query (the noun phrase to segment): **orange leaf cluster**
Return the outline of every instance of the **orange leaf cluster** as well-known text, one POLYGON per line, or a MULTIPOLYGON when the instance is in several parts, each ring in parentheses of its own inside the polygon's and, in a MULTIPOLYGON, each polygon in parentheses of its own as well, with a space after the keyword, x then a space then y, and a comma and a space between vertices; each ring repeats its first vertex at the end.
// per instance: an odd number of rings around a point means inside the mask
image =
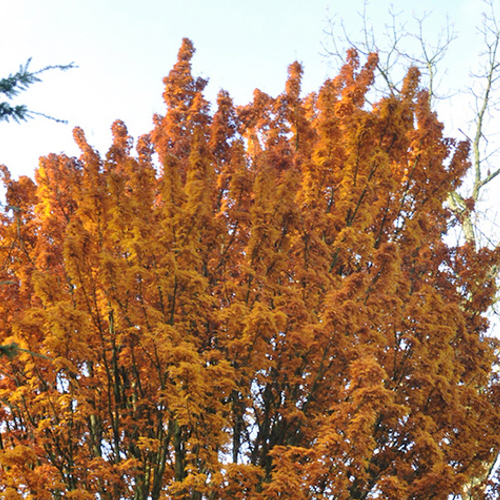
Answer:
POLYGON ((154 130, 133 143, 122 121, 112 124, 113 144, 104 158, 88 144, 81 129, 73 131, 82 156, 50 155, 41 159, 34 181, 24 177, 15 182, 3 167, 7 203, 0 217, 0 338, 26 349, 13 359, 3 359, 0 375, 0 495, 5 498, 137 499, 276 499, 447 498, 485 475, 494 453, 500 449, 498 386, 492 375, 496 352, 484 314, 495 294, 490 269, 499 262, 499 253, 448 244, 443 238, 452 220, 444 202, 449 192, 457 187, 468 167, 468 146, 445 138, 425 92, 419 89, 417 70, 410 69, 399 96, 388 97, 369 107, 365 102, 378 60, 373 53, 362 67, 354 50, 337 78, 327 81, 316 94, 300 97, 301 66, 292 64, 284 93, 275 99, 256 89, 252 103, 236 108, 227 92, 220 92, 214 113, 202 94, 207 81, 191 76, 192 43, 184 39, 176 64, 165 81, 166 115, 154 117, 154 130))

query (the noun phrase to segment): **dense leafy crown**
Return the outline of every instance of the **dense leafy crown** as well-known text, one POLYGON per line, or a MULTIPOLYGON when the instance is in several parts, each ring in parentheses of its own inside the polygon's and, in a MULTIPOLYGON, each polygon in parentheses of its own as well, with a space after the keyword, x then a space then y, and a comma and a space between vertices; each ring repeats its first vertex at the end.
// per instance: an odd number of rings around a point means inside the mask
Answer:
POLYGON ((213 115, 202 93, 206 82, 191 75, 192 43, 184 39, 176 65, 165 80, 166 116, 156 116, 154 130, 133 144, 122 121, 112 124, 113 143, 104 159, 87 143, 82 129, 73 131, 82 156, 50 155, 41 159, 35 181, 23 176, 16 181, 3 169, 8 201, 1 216, 0 336, 5 346, 14 342, 28 351, 3 361, 0 376, 0 493, 4 499, 280 499, 445 498, 477 483, 483 496, 487 465, 500 446, 498 388, 494 375, 495 350, 484 315, 495 291, 489 271, 498 260, 497 253, 449 243, 450 214, 444 203, 449 192, 457 187, 467 168, 468 145, 445 138, 425 91, 418 89, 418 71, 410 69, 400 93, 369 106, 365 102, 378 58, 371 54, 363 67, 354 51, 337 78, 326 81, 317 94, 300 97, 302 66, 291 64, 285 91, 275 99, 256 89, 252 103, 236 108, 226 92, 221 91, 213 115))

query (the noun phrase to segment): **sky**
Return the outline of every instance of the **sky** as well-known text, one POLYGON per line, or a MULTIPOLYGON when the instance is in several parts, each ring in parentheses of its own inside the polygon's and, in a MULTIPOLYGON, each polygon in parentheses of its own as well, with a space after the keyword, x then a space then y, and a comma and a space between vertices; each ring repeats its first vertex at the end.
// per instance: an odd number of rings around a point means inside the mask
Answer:
MULTIPOLYGON (((72 138, 72 127, 82 126, 91 145, 104 154, 111 142, 110 126, 115 119, 123 119, 134 138, 151 130, 153 114, 166 112, 161 96, 163 87, 162 80, 173 66, 183 37, 191 38, 197 50, 193 62, 193 75, 210 79, 206 95, 212 103, 221 87, 229 92, 237 104, 248 104, 255 88, 276 96, 284 89, 289 64, 298 59, 304 66, 303 93, 317 90, 328 76, 333 76, 332 59, 324 55, 331 46, 327 33, 334 19, 334 32, 340 34, 341 21, 354 36, 360 35, 364 0, 254 0, 250 1, 224 0, 0 0, 0 77, 13 73, 31 57, 31 70, 55 64, 75 63, 78 67, 66 72, 52 71, 43 75, 43 82, 35 85, 15 99, 11 104, 27 104, 30 109, 69 121, 66 126, 40 117, 25 123, 0 123, 0 164, 5 164, 14 175, 33 175, 39 157, 51 153, 79 154, 72 138)), ((395 10, 412 30, 412 17, 431 13, 425 24, 424 37, 434 44, 442 34, 448 13, 458 35, 443 66, 449 82, 458 82, 463 86, 474 63, 479 46, 476 42, 475 29, 484 6, 482 0, 419 0, 417 9, 414 0, 398 0, 395 10)), ((373 0, 366 7, 367 17, 379 33, 389 20, 390 0, 373 0)), ((451 128, 466 127, 455 100, 453 106, 444 105, 443 115, 451 128)))

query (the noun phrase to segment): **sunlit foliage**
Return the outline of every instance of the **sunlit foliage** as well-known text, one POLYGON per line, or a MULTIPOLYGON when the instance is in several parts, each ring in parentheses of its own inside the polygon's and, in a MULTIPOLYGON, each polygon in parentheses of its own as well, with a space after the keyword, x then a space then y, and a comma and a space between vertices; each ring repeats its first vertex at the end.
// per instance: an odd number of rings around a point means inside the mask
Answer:
POLYGON ((3 169, 7 200, 0 225, 0 340, 26 350, 0 362, 0 495, 6 499, 279 499, 446 499, 476 478, 478 499, 487 494, 485 464, 500 449, 498 387, 494 373, 495 349, 484 314, 495 292, 490 270, 499 261, 499 253, 451 244, 447 235, 452 220, 444 202, 468 169, 468 145, 445 138, 415 69, 409 71, 400 93, 370 106, 363 99, 373 82, 376 54, 362 65, 353 50, 337 78, 326 81, 316 94, 300 96, 302 66, 292 63, 284 93, 274 99, 257 89, 249 105, 235 108, 228 93, 220 91, 214 113, 202 94, 207 81, 191 76, 193 45, 184 39, 176 64, 165 81, 166 115, 154 117, 154 130, 133 143, 122 121, 112 124, 113 144, 104 158, 89 145, 81 129, 73 131, 82 156, 50 155, 41 159, 34 181, 24 176, 16 181, 3 169))

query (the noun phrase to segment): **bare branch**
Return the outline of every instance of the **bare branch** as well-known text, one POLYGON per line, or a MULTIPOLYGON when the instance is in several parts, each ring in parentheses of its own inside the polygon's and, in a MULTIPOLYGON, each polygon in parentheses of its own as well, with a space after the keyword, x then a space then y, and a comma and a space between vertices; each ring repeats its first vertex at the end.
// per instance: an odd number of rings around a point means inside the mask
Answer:
POLYGON ((350 35, 343 21, 330 20, 329 29, 324 32, 328 38, 330 49, 324 44, 326 55, 334 58, 342 64, 345 63, 345 51, 349 48, 354 48, 363 56, 376 51, 379 57, 377 67, 378 75, 383 80, 383 85, 375 85, 376 91, 382 95, 388 94, 392 95, 397 94, 409 66, 418 67, 427 80, 425 84, 429 89, 430 98, 445 98, 437 95, 436 88, 440 82, 435 82, 439 64, 446 55, 451 44, 458 37, 448 19, 444 32, 440 33, 435 44, 429 43, 424 34, 424 24, 431 14, 427 13, 419 17, 414 17, 417 26, 415 34, 411 34, 411 30, 407 23, 400 20, 402 12, 396 12, 392 6, 389 12, 389 22, 385 24, 382 32, 377 34, 368 14, 368 4, 365 0, 362 10, 359 14, 361 21, 361 38, 357 40, 350 35), (412 39, 416 44, 415 50, 410 49, 412 39), (382 39, 382 44, 376 41, 382 39), (340 29, 335 28, 339 25, 340 29))
POLYGON ((483 21, 479 31, 483 36, 486 49, 482 57, 486 59, 486 71, 484 75, 479 77, 484 83, 484 90, 479 98, 478 107, 475 120, 476 126, 475 136, 472 143, 474 176, 474 182, 472 194, 473 199, 477 201, 480 193, 480 189, 498 175, 498 170, 487 176, 486 179, 482 179, 482 165, 484 161, 481 155, 482 142, 487 140, 484 132, 485 124, 485 116, 491 110, 492 104, 492 94, 494 90, 494 84, 500 76, 499 70, 500 66, 497 60, 500 40, 500 31, 492 2, 488 0, 487 4, 490 10, 489 14, 483 14, 483 21))

